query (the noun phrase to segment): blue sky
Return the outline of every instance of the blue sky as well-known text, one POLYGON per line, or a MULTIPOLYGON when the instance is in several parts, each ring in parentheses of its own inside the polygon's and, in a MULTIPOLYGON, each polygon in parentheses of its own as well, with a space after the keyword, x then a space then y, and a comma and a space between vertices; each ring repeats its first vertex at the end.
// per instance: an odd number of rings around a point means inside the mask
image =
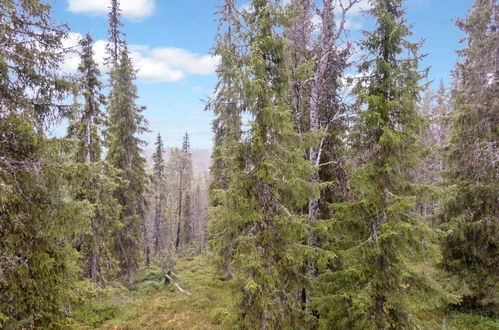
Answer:
MULTIPOLYGON (((124 16, 126 38, 132 49, 138 74, 139 104, 148 106, 145 115, 149 121, 152 132, 142 137, 151 144, 159 131, 168 147, 180 146, 182 136, 187 130, 191 136, 193 148, 212 148, 211 126, 212 114, 204 111, 204 104, 202 100, 211 95, 216 79, 214 72, 216 60, 209 56, 216 31, 215 12, 220 0, 121 0, 124 16)), ((431 66, 430 79, 449 81, 449 75, 456 61, 455 50, 460 48, 459 39, 463 36, 452 21, 466 14, 470 0, 405 0, 408 22, 414 24, 413 32, 416 39, 425 39, 423 52, 429 54, 422 65, 431 66)), ((107 33, 106 9, 110 0, 47 0, 53 7, 55 21, 67 23, 75 34, 72 39, 89 32, 97 42, 95 48, 97 57, 101 55, 107 33)), ((349 18, 350 26, 354 31, 369 25, 357 10, 349 18)), ((77 58, 68 59, 67 69, 72 71, 77 63, 77 58)), ((362 0, 364 7, 368 0, 362 0)), ((241 0, 241 5, 249 1, 241 0)))

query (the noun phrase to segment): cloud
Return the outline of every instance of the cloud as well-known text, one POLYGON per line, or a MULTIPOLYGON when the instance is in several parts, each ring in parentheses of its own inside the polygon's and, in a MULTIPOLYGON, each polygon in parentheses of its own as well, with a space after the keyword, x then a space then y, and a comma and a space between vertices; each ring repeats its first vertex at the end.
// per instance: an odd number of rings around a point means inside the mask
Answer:
POLYGON ((131 45, 130 48, 135 68, 139 70, 137 75, 139 79, 145 82, 155 83, 164 82, 180 82, 188 75, 210 75, 214 74, 219 61, 219 57, 214 57, 210 55, 203 55, 191 52, 185 49, 170 47, 164 47, 152 48, 142 45, 131 45))
MULTIPOLYGON (((62 71, 66 73, 72 73, 76 71, 80 62, 80 58, 78 54, 74 52, 66 54, 63 63, 61 67, 62 71)), ((63 48, 68 49, 74 49, 74 50, 78 49, 79 42, 82 38, 82 35, 78 33, 69 32, 67 38, 62 40, 62 44, 63 48)))
MULTIPOLYGON (((123 12, 123 16, 132 20, 141 20, 153 14, 155 10, 155 0, 120 0, 120 6, 123 12)), ((67 0, 68 6, 68 10, 73 13, 81 13, 95 15, 108 14, 110 4, 110 0, 67 0)))
MULTIPOLYGON (((152 48, 146 45, 131 45, 129 46, 134 68, 138 70, 137 77, 139 81, 148 83, 181 82, 189 75, 209 75, 214 74, 219 61, 218 57, 193 53, 185 49, 168 47, 164 47, 152 48)), ((106 52, 105 48, 106 44, 106 40, 98 40, 93 44, 94 56, 99 66, 102 73, 109 70, 103 65, 106 52)), ((76 73, 80 59, 78 55, 73 53, 67 55, 61 69, 67 73, 76 73)), ((67 39, 63 41, 64 47, 78 49, 78 41, 83 37, 77 33, 70 33, 67 39)))
POLYGON ((203 55, 192 53, 187 50, 179 48, 156 48, 149 52, 150 56, 162 62, 168 63, 183 70, 187 73, 205 75, 210 74, 214 74, 219 61, 219 57, 214 57, 210 55, 203 55))

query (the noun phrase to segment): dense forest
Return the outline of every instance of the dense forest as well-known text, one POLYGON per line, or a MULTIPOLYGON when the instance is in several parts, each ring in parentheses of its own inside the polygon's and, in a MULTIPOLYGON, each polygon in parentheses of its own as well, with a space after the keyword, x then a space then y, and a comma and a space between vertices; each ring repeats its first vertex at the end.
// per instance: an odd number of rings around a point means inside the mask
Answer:
POLYGON ((189 133, 174 148, 168 148, 159 133, 150 156, 141 137, 150 128, 139 101, 134 64, 124 30, 119 0, 110 0, 105 73, 95 60, 93 35, 86 34, 75 48, 63 45, 70 28, 54 21, 49 0, 0 0, 0 329, 120 328, 132 329, 499 329, 499 4, 494 0, 472 0, 468 13, 454 22, 464 35, 451 82, 430 83, 427 77, 429 68, 423 67, 422 41, 415 40, 403 0, 372 0, 365 14, 373 23, 358 39, 347 28, 347 14, 362 0, 253 0, 244 6, 235 0, 219 0, 214 5, 218 27, 212 54, 218 58, 216 87, 205 108, 214 114, 210 173, 195 169, 189 133), (159 310, 157 323, 132 323, 135 316, 126 316, 125 305, 159 310), (69 53, 80 56, 77 74, 67 74, 60 68, 69 53), (179 314, 194 310, 188 323, 166 324, 179 314), (65 136, 53 137, 47 131, 54 126, 65 125, 65 136), (105 323, 118 317, 127 318, 120 324, 105 323))

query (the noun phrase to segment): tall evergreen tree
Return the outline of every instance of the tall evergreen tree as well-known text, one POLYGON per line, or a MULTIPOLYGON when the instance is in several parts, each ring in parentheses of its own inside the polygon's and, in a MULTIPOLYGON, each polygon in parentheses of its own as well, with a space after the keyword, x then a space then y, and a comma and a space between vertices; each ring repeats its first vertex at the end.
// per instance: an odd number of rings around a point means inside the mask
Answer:
POLYGON ((121 216, 121 223, 122 227, 116 235, 116 246, 120 261, 121 268, 126 274, 129 284, 133 284, 133 278, 140 256, 138 247, 141 241, 141 232, 145 214, 145 193, 147 178, 145 171, 145 159, 141 156, 142 151, 141 146, 144 142, 136 135, 147 132, 147 122, 141 113, 146 108, 137 106, 135 102, 137 98, 137 88, 134 83, 136 75, 126 44, 121 51, 119 63, 111 72, 111 88, 108 105, 108 126, 105 131, 107 138, 106 142, 108 149, 106 160, 113 166, 121 171, 120 177, 124 181, 117 190, 116 197, 122 207, 121 216))
POLYGON ((248 42, 249 50, 247 62, 235 86, 242 86, 241 101, 250 119, 247 135, 241 142, 235 143, 237 159, 230 162, 231 172, 229 186, 218 194, 222 203, 212 209, 212 216, 219 218, 218 222, 231 229, 233 236, 233 263, 243 285, 242 322, 245 327, 268 329, 301 326, 304 321, 299 293, 305 284, 301 274, 308 251, 302 243, 306 241, 305 220, 297 214, 314 191, 307 182, 311 174, 309 163, 303 156, 304 144, 294 128, 292 112, 286 101, 289 83, 289 72, 285 42, 278 31, 281 30, 282 9, 277 1, 255 0, 251 3, 251 9, 242 15, 243 24, 249 28, 238 42, 248 42))
POLYGON ((499 284, 499 114, 499 4, 493 0, 476 0, 468 17, 457 21, 457 25, 466 35, 467 47, 458 52, 462 60, 458 63, 454 73, 455 82, 451 93, 455 116, 446 167, 447 172, 446 181, 450 187, 451 195, 443 210, 442 216, 446 233, 442 243, 444 258, 443 267, 460 280, 460 287, 465 289, 462 305, 466 307, 477 308, 497 313, 499 306, 498 296, 499 284))
POLYGON ((100 134, 105 118, 104 113, 100 107, 105 105, 105 97, 102 93, 102 84, 99 79, 100 71, 97 64, 94 59, 93 40, 89 33, 80 41, 81 51, 81 61, 78 67, 78 72, 80 76, 79 84, 77 93, 83 97, 83 109, 77 111, 76 116, 68 128, 68 136, 78 138, 78 143, 75 154, 76 154, 75 161, 82 163, 99 161, 101 157, 101 149, 102 143, 100 134))
POLYGON ((158 134, 156 144, 156 149, 153 155, 153 175, 152 182, 154 186, 153 190, 154 194, 154 245, 156 253, 161 253, 164 247, 165 242, 164 239, 165 221, 164 217, 165 199, 165 166, 164 155, 165 151, 160 133, 158 134))
POLYGON ((182 147, 179 151, 175 166, 178 178, 177 193, 177 203, 176 218, 177 216, 175 247, 178 253, 181 243, 186 244, 188 240, 185 229, 188 228, 187 224, 189 220, 188 216, 191 211, 186 209, 190 207, 190 200, 188 206, 186 203, 186 198, 189 194, 191 188, 192 170, 192 156, 190 150, 189 134, 186 132, 183 138, 182 147))
POLYGON ((323 285, 318 289, 324 293, 316 301, 321 317, 319 321, 322 328, 334 327, 339 328, 388 329, 412 327, 417 323, 417 310, 434 307, 439 303, 443 293, 439 285, 419 268, 435 251, 432 245, 432 232, 418 216, 414 209, 415 192, 411 170, 416 163, 420 148, 416 142, 423 122, 417 113, 416 103, 421 87, 419 83, 422 75, 417 71, 420 58, 417 54, 419 46, 406 40, 411 33, 405 21, 401 0, 380 0, 372 3, 371 15, 375 18, 376 26, 374 32, 366 32, 367 39, 361 44, 370 57, 360 65, 361 80, 356 88, 359 98, 358 122, 353 133, 353 144, 358 163, 349 184, 355 191, 356 197, 353 202, 334 205, 336 212, 332 223, 333 235, 337 237, 334 247, 340 258, 322 275, 323 285), (403 51, 409 54, 409 58, 400 58, 403 51))
POLYGON ((77 144, 74 153, 74 162, 79 163, 81 176, 77 182, 73 182, 72 189, 77 200, 86 200, 93 206, 94 212, 89 231, 76 239, 75 244, 84 256, 84 275, 94 283, 105 283, 115 275, 116 267, 116 260, 112 245, 112 236, 117 229, 120 207, 113 195, 117 184, 115 179, 116 171, 107 164, 101 162, 102 142, 101 135, 105 118, 102 108, 105 104, 105 96, 101 93, 102 85, 99 79, 100 71, 94 59, 93 40, 88 33, 79 43, 82 48, 81 57, 81 62, 78 68, 80 76, 78 88, 78 93, 83 97, 83 106, 77 104, 76 113, 73 117, 68 128, 68 137, 76 139, 77 144))
MULTIPOLYGON (((291 64, 291 72, 289 100, 295 115, 296 131, 310 139, 304 153, 314 171, 309 182, 321 185, 321 195, 311 195, 307 207, 309 227, 308 244, 321 249, 322 253, 315 258, 323 259, 327 255, 331 256, 329 243, 330 238, 327 232, 317 230, 321 225, 321 220, 331 218, 330 203, 344 201, 346 193, 346 174, 344 169, 345 149, 344 139, 350 107, 346 105, 342 98, 344 87, 342 82, 352 50, 352 45, 345 36, 345 24, 348 11, 359 2, 358 0, 340 1, 325 0, 318 3, 308 0, 292 0, 288 9, 293 18, 292 24, 286 28, 285 35, 291 42, 289 49, 291 64), (314 28, 314 12, 318 22, 314 28)), ((307 271, 312 287, 320 271, 316 260, 308 260, 307 271)), ((305 304, 311 300, 312 292, 303 289, 302 298, 305 304)))
MULTIPOLYGON (((214 136, 214 145, 212 155, 213 162, 210 168, 210 173, 213 179, 210 188, 210 200, 212 207, 223 203, 222 196, 218 193, 228 188, 231 179, 232 167, 237 161, 240 151, 237 147, 241 137, 242 131, 241 126, 242 88, 239 84, 238 75, 242 73, 244 57, 236 43, 241 31, 238 19, 237 8, 234 0, 225 0, 218 13, 220 15, 214 55, 220 57, 220 63, 217 68, 218 82, 215 91, 216 97, 208 104, 208 108, 213 111, 215 118, 212 123, 212 129, 214 136)), ((220 218, 214 215, 211 219, 209 230, 212 237, 211 243, 219 253, 221 263, 226 270, 226 279, 232 279, 232 260, 234 240, 237 234, 237 228, 226 226, 220 218)))
POLYGON ((109 28, 108 32, 109 36, 108 38, 108 42, 106 46, 106 50, 108 55, 105 60, 106 64, 112 67, 116 66, 120 59, 121 50, 125 43, 123 39, 125 35, 123 31, 121 31, 123 24, 121 21, 121 13, 120 4, 119 0, 111 0, 108 16, 108 20, 109 28))
POLYGON ((88 203, 70 200, 66 194, 68 182, 77 172, 73 166, 63 163, 59 150, 65 150, 65 144, 56 139, 49 139, 44 135, 45 127, 66 116, 69 108, 62 103, 68 96, 71 86, 70 82, 59 75, 62 62, 67 51, 63 47, 62 41, 67 35, 67 27, 53 24, 50 6, 37 0, 29 1, 8 0, 0 2, 0 201, 0 329, 62 328, 63 309, 69 305, 78 273, 77 254, 72 247, 70 238, 85 226, 90 217, 91 209, 88 203))

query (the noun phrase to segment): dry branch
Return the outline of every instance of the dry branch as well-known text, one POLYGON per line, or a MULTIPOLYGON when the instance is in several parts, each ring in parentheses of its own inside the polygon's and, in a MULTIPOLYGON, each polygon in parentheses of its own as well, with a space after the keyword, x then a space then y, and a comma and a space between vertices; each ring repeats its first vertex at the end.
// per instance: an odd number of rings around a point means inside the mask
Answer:
POLYGON ((169 274, 170 272, 166 274, 165 275, 165 283, 169 283, 168 282, 174 285, 175 288, 180 292, 190 296, 191 294, 187 291, 185 290, 181 287, 176 282, 169 274))

